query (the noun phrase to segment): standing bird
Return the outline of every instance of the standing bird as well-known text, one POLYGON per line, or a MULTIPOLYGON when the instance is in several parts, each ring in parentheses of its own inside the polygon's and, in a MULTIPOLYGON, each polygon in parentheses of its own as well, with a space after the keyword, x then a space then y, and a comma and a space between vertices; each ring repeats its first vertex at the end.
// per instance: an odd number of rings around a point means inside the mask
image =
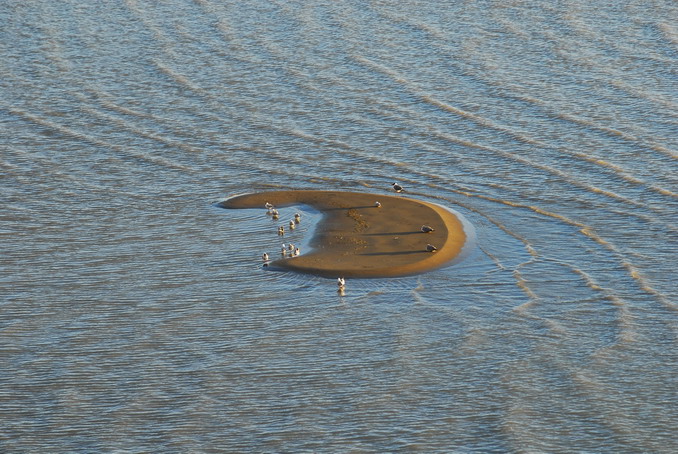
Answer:
POLYGON ((289 228, 290 230, 294 230, 296 227, 295 222, 291 220, 290 222, 289 220, 289 228))
POLYGON ((279 219, 279 213, 277 209, 272 209, 271 215, 272 213, 272 219, 276 220, 279 219))
POLYGON ((284 226, 280 226, 278 229, 278 235, 284 235, 285 231, 284 233, 284 226))
POLYGON ((282 244, 281 253, 282 257, 285 257, 287 252, 287 247, 284 243, 282 244))
POLYGON ((427 225, 422 225, 421 230, 424 233, 429 233, 434 231, 435 230, 431 227, 427 225))
POLYGON ((427 252, 436 252, 437 250, 438 249, 434 246, 430 244, 427 244, 426 248, 427 252))
POLYGON ((342 294, 345 288, 345 280, 343 277, 339 277, 337 280, 338 291, 342 294))
POLYGON ((292 243, 289 243, 287 247, 287 250, 291 252, 294 251, 295 247, 296 246, 292 243))
POLYGON ((395 191, 395 192, 399 193, 404 191, 403 187, 397 183, 393 182, 395 183, 392 183, 393 188, 395 191))
POLYGON ((301 215, 299 213, 295 213, 294 218, 294 222, 297 224, 299 224, 301 220, 301 215))
POLYGON ((269 261, 269 257, 268 253, 264 253, 262 256, 262 258, 264 262, 268 262, 269 261))
POLYGON ((381 207, 381 203, 377 201, 375 203, 375 207, 379 208, 381 207))
POLYGON ((294 250, 292 255, 295 256, 299 256, 300 254, 300 250, 297 246, 294 250))

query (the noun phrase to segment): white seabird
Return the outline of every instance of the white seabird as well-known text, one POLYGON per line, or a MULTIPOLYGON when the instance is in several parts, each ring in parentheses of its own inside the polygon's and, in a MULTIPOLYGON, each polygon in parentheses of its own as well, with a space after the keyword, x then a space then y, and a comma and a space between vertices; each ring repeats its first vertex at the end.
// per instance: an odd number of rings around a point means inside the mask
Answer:
POLYGON ((426 249, 429 252, 436 252, 437 250, 438 249, 434 246, 430 244, 427 244, 426 249))
POLYGON ((346 290, 346 282, 343 277, 338 277, 337 280, 337 294, 338 292, 340 296, 344 296, 344 290, 346 290))
POLYGON ((422 225, 421 230, 422 232, 427 233, 433 232, 435 229, 427 225, 422 225))
POLYGON ((395 183, 392 183, 393 188, 395 191, 395 192, 399 193, 404 191, 403 187, 397 183, 393 182, 395 183))
POLYGON ((379 208, 381 207, 381 203, 377 201, 375 203, 375 207, 379 208))

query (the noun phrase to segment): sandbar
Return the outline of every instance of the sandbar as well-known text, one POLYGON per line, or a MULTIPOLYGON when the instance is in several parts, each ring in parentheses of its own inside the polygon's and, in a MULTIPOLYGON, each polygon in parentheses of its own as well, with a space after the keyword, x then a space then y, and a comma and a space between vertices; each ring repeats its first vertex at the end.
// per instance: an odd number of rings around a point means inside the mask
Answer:
POLYGON ((323 215, 310 241, 311 249, 296 257, 282 258, 269 263, 271 268, 278 268, 328 277, 364 278, 393 277, 417 274, 438 268, 450 263, 460 254, 467 239, 462 222, 454 213, 439 205, 400 195, 388 195, 354 192, 306 190, 283 190, 253 193, 235 196, 219 203, 218 206, 229 209, 259 208, 265 210, 264 206, 267 202, 279 207, 305 205, 320 211, 323 215), (434 228, 434 232, 424 233, 420 230, 423 224, 434 228), (437 249, 434 253, 426 250, 427 244, 433 244, 437 249), (376 206, 377 200, 382 206, 376 206))

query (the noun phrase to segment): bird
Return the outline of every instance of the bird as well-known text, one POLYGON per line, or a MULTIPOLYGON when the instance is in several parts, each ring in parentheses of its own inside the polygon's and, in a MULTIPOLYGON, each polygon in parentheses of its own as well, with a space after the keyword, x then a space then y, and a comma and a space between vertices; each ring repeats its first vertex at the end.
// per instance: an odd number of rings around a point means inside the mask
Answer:
POLYGON ((295 213, 294 218, 294 222, 297 224, 299 224, 301 220, 301 215, 299 213, 295 213))
POLYGON ((375 207, 379 208, 381 207, 381 203, 377 201, 375 203, 375 207))
POLYGON ((272 203, 266 202, 264 206, 269 210, 272 210, 274 206, 274 205, 270 204, 272 203))
POLYGON ((278 235, 284 235, 285 231, 284 233, 284 226, 280 226, 278 229, 278 235))
POLYGON ((395 183, 392 183, 393 188, 395 191, 395 192, 399 193, 404 191, 403 187, 397 183, 393 182, 395 183))
POLYGON ((296 246, 292 243, 289 243, 287 247, 287 250, 291 252, 294 251, 295 247, 296 246))
POLYGON ((300 255, 300 250, 297 246, 297 248, 295 248, 293 254, 291 255, 296 256, 300 255))
POLYGON ((294 230, 296 226, 294 221, 290 220, 292 221, 289 221, 289 228, 290 230, 294 230))
POLYGON ((285 257, 287 252, 287 247, 284 243, 282 244, 281 253, 282 257, 285 257))
POLYGON ((269 261, 269 257, 268 253, 263 253, 262 258, 264 262, 268 262, 269 261))
POLYGON ((279 219, 279 212, 275 209, 273 209, 271 215, 272 213, 272 219, 276 220, 279 219))
POLYGON ((438 249, 434 246, 430 244, 427 244, 426 249, 429 252, 436 252, 437 250, 438 249))
POLYGON ((345 280, 343 277, 339 277, 338 279, 337 277, 337 284, 339 289, 342 290, 345 288, 345 280))
POLYGON ((422 225, 421 230, 424 233, 429 233, 434 231, 435 229, 427 225, 422 225))

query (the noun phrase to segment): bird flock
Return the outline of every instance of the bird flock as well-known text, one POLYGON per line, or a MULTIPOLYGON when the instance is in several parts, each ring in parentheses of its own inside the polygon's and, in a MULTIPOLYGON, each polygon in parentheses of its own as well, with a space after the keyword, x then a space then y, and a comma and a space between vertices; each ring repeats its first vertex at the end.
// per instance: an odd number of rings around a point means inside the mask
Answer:
MULTIPOLYGON (((396 193, 400 193, 405 192, 404 188, 398 183, 394 181, 391 185, 393 189, 396 193)), ((435 231, 435 229, 427 225, 422 225, 420 230, 424 233, 430 233, 435 231)), ((426 245, 426 251, 432 253, 437 251, 437 247, 436 247, 430 243, 426 245)), ((379 207, 382 205, 377 201, 375 206, 379 207)))
MULTIPOLYGON (((291 243, 283 243, 280 250, 280 254, 282 258, 300 256, 300 248, 291 243)), ((280 214, 273 204, 266 202, 264 206, 272 220, 279 220, 280 214)), ((287 225, 290 232, 295 230, 297 226, 301 223, 301 214, 295 213, 294 217, 287 225)), ((337 280, 338 293, 343 295, 346 287, 346 282, 344 277, 338 277, 337 280)), ((265 267, 269 266, 271 259, 268 253, 264 252, 262 255, 263 265, 265 267)), ((404 192, 404 188, 399 184, 394 182, 390 185, 396 193, 400 193, 404 192)), ((430 233, 436 230, 429 225, 422 225, 420 229, 422 233, 430 233)), ((286 232, 285 225, 280 225, 277 230, 279 236, 284 236, 286 232)), ((426 251, 433 253, 437 251, 436 247, 430 243, 426 245, 426 251)), ((377 208, 381 208, 382 204, 377 200, 374 205, 377 208)))
MULTIPOLYGON (((283 243, 281 249, 281 255, 283 258, 288 257, 294 257, 300 255, 300 249, 292 243, 287 244, 283 243)), ((267 214, 274 220, 278 220, 280 218, 280 214, 273 204, 266 202, 264 206, 267 210, 267 214)), ((289 221, 288 226, 289 231, 293 231, 301 221, 301 216, 299 213, 295 213, 293 219, 289 221)), ((262 258, 265 267, 268 266, 271 260, 270 255, 266 252, 262 254, 262 258)), ((278 236, 284 236, 286 232, 284 225, 280 225, 277 229, 278 236)))

